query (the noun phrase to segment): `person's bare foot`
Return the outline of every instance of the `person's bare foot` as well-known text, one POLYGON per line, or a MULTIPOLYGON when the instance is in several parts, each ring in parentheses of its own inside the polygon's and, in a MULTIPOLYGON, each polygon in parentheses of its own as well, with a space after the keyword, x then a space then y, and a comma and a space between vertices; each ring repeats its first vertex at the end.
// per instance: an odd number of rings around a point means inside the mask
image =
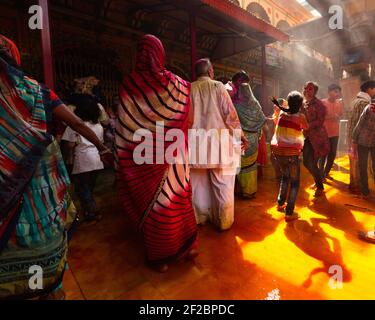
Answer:
POLYGON ((161 273, 166 273, 169 269, 169 268, 167 264, 157 264, 153 266, 153 269, 158 272, 161 273))
POLYGON ((147 261, 146 260, 146 265, 151 269, 159 273, 166 273, 169 269, 169 268, 168 264, 164 263, 158 263, 147 261))
POLYGON ((159 264, 158 271, 161 273, 165 273, 169 270, 169 266, 166 264, 161 264, 160 266, 159 264))
POLYGON ((199 253, 197 249, 193 249, 187 254, 186 259, 189 261, 194 261, 199 255, 199 253))
POLYGON ((287 206, 288 205, 283 204, 285 205, 278 205, 277 207, 277 211, 283 213, 284 213, 287 206))

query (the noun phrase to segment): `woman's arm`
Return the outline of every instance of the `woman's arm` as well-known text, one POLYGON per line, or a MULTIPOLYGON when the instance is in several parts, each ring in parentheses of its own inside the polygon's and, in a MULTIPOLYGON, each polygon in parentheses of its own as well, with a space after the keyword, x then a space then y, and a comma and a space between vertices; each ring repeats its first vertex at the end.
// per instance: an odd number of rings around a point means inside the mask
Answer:
POLYGON ((301 113, 300 115, 301 123, 301 127, 303 130, 307 130, 309 129, 309 125, 305 115, 301 113))
POLYGON ((86 126, 84 122, 67 108, 65 105, 60 105, 54 109, 54 115, 60 120, 64 122, 72 129, 76 132, 84 137, 88 140, 95 145, 99 152, 105 151, 108 148, 103 144, 92 130, 86 126))

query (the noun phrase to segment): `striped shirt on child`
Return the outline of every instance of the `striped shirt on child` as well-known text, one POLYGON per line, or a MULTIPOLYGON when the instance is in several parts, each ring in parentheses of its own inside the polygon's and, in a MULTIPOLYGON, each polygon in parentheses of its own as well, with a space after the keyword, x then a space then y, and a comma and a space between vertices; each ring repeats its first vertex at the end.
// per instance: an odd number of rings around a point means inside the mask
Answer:
POLYGON ((271 142, 271 147, 272 151, 275 155, 284 156, 299 156, 303 150, 304 144, 304 139, 303 130, 308 128, 308 124, 305 115, 301 113, 294 114, 290 114, 285 112, 281 112, 273 138, 271 142))

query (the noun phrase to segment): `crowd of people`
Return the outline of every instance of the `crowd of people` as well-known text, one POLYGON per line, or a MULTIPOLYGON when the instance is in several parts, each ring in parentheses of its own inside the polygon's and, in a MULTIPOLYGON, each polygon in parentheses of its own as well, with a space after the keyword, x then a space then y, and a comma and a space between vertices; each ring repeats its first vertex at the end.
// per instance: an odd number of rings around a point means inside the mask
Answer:
MULTIPOLYGON (((70 179, 74 181, 74 189, 85 221, 100 221, 94 195, 95 182, 99 172, 106 166, 115 166, 117 191, 122 210, 136 230, 142 235, 147 265, 160 272, 167 272, 171 262, 181 259, 193 260, 198 256, 198 226, 210 223, 221 232, 229 230, 235 221, 235 195, 247 199, 254 198, 258 190, 258 160, 265 157, 265 127, 274 127, 271 143, 271 158, 280 187, 279 195, 275 198, 278 211, 285 213, 285 222, 290 223, 301 218, 295 211, 300 184, 301 160, 315 182, 315 198, 323 197, 325 180, 332 179, 330 173, 336 157, 344 108, 341 98, 341 88, 335 84, 328 87, 328 99, 322 100, 316 98, 320 87, 315 82, 307 81, 302 93, 293 90, 285 99, 273 99, 275 112, 272 118, 267 118, 252 91, 248 74, 240 70, 227 85, 214 79, 215 71, 209 59, 202 59, 196 62, 197 81, 190 83, 166 69, 166 54, 161 40, 151 35, 144 36, 138 45, 135 69, 125 77, 120 86, 118 106, 109 116, 91 92, 75 92, 67 107, 54 92, 30 77, 22 70, 19 51, 12 41, 0 35, 0 112, 1 116, 0 199, 0 298, 60 297, 62 281, 67 264, 68 244, 72 227, 77 220, 69 189, 70 179), (240 132, 238 157, 240 168, 230 163, 208 157, 205 163, 189 164, 189 130, 201 130, 220 133, 226 129, 235 142, 235 131, 240 132), (138 138, 140 130, 151 132, 150 144, 161 145, 157 135, 161 121, 166 138, 172 129, 182 131, 185 141, 178 155, 183 161, 138 164, 134 158, 134 153, 144 141, 138 138), (30 264, 45 266, 43 290, 32 291, 28 286, 30 264), (55 140, 53 122, 57 118, 65 128, 55 140), (110 147, 105 146, 105 129, 113 140, 110 147), (59 141, 64 145, 64 157, 60 154, 59 141), (116 117, 116 129, 110 122, 116 117)), ((371 200, 368 182, 368 160, 371 153, 373 173, 375 172, 375 105, 371 103, 375 95, 375 81, 368 81, 363 84, 350 114, 348 136, 350 143, 351 179, 350 188, 351 192, 360 192, 363 198, 371 200)), ((236 147, 219 140, 219 145, 207 145, 207 154, 212 156, 220 150, 229 153, 236 147)), ((160 152, 163 158, 175 141, 168 139, 150 155, 154 160, 160 152)), ((361 232, 361 239, 375 243, 375 232, 361 232)))

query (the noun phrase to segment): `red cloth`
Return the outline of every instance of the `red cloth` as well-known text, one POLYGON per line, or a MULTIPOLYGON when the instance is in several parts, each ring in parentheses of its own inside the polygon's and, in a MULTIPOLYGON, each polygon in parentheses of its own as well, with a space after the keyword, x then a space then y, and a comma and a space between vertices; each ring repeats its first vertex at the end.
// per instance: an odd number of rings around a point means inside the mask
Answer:
POLYGON ((266 166, 268 162, 267 149, 266 138, 264 132, 263 132, 260 140, 259 143, 258 155, 257 162, 260 166, 266 166))
POLYGON ((164 158, 166 150, 173 142, 166 142, 163 149, 155 150, 157 137, 156 133, 157 127, 156 122, 164 121, 164 134, 170 129, 181 129, 185 135, 184 144, 181 148, 183 156, 187 157, 188 152, 187 143, 188 116, 190 107, 190 84, 165 69, 165 53, 162 43, 156 37, 148 35, 143 37, 138 46, 136 69, 124 79, 120 89, 121 104, 118 110, 118 119, 116 127, 116 139, 118 191, 121 202, 126 213, 135 227, 139 229, 143 235, 147 258, 150 262, 163 263, 181 256, 187 252, 196 245, 197 235, 197 227, 191 200, 191 190, 188 165, 176 164, 172 165, 165 162, 157 165, 155 159, 158 152, 164 158), (151 164, 137 164, 134 158, 134 151, 140 143, 134 141, 135 132, 140 129, 147 129, 152 135, 153 150, 151 164))
POLYGON ((325 126, 324 126, 326 114, 326 109, 322 101, 314 97, 314 99, 305 105, 304 111, 308 122, 309 128, 305 132, 306 137, 310 140, 314 150, 314 154, 315 158, 323 158, 327 156, 330 151, 330 144, 327 132, 325 126))
POLYGON ((0 34, 0 47, 5 50, 10 57, 19 65, 21 64, 21 59, 19 51, 17 47, 13 41, 0 34))

